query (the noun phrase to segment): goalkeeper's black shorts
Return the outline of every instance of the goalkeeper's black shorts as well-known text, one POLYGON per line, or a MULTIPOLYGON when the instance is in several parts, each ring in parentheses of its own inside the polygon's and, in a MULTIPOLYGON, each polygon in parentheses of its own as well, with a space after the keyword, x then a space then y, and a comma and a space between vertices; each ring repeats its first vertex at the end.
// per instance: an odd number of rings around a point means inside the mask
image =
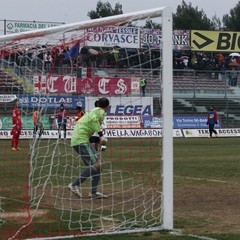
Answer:
POLYGON ((89 139, 90 143, 100 143, 100 137, 96 136, 91 136, 89 139))

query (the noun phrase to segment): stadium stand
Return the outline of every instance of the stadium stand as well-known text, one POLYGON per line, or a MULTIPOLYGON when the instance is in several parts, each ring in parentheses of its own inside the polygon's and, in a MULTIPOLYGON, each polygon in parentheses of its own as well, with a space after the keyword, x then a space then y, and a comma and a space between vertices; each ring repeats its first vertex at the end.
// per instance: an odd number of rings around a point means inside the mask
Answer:
MULTIPOLYGON (((206 113, 210 105, 215 105, 219 113, 223 126, 228 127, 236 127, 240 126, 239 119, 240 121, 240 111, 238 106, 240 102, 237 98, 239 94, 238 87, 232 87, 228 85, 227 77, 225 81, 218 78, 218 72, 188 69, 189 70, 176 69, 173 73, 173 86, 174 96, 173 105, 174 115, 202 115, 206 113)), ((108 68, 94 68, 92 71, 93 75, 104 77, 137 77, 144 76, 147 80, 146 96, 152 96, 153 100, 154 114, 161 114, 161 103, 160 99, 161 93, 161 77, 159 77, 160 73, 158 70, 152 71, 148 69, 124 68, 120 69, 108 68)), ((12 65, 4 68, 0 68, 0 94, 22 94, 27 90, 24 87, 21 71, 24 71, 25 81, 32 83, 33 75, 36 74, 36 67, 34 70, 25 65, 23 68, 16 68, 16 65, 12 65)), ((8 114, 9 108, 6 107, 6 104, 0 103, 0 114, 8 114)), ((41 73, 41 69, 38 69, 37 74, 41 73)), ((72 75, 77 74, 73 70, 72 75)))
POLYGON ((13 72, 9 72, 6 70, 0 69, 0 93, 3 94, 16 94, 23 93, 23 88, 22 84, 18 82, 18 76, 12 73, 13 72))

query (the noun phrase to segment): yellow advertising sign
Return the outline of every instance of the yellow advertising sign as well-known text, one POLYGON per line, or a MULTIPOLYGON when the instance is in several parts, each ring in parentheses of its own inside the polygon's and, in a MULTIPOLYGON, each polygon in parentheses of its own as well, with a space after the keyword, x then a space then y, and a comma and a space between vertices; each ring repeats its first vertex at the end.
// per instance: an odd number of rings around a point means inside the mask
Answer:
POLYGON ((191 50, 194 51, 208 51, 229 52, 239 52, 240 46, 240 32, 234 32, 214 31, 210 31, 192 30, 191 33, 191 50))

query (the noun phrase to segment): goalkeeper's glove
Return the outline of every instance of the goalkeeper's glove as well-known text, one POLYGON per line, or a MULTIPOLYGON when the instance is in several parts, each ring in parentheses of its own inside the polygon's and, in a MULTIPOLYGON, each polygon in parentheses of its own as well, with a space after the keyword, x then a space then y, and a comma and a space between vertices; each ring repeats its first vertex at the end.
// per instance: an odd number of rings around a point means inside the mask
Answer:
POLYGON ((105 151, 107 148, 106 144, 105 147, 103 144, 101 147, 101 151, 105 151))

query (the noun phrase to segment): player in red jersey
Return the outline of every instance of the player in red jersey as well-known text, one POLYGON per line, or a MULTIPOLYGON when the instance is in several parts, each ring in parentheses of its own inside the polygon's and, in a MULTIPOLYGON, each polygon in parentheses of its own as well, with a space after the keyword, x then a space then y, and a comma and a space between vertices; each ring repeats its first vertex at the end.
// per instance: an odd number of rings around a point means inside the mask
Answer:
POLYGON ((20 150, 19 145, 19 140, 21 132, 22 126, 21 116, 21 112, 19 108, 19 102, 16 102, 16 104, 12 112, 12 132, 11 130, 12 138, 12 151, 20 150))

